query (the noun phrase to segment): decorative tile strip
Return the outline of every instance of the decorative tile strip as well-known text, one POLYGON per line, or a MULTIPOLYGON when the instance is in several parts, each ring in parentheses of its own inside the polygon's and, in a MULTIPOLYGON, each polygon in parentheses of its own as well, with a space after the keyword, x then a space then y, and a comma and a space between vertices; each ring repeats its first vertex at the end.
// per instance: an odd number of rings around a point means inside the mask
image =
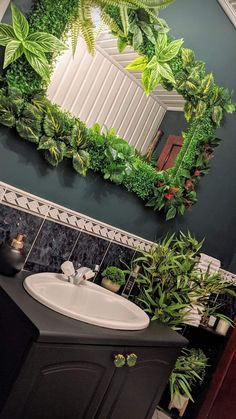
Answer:
POLYGON ((220 269, 219 272, 221 276, 221 278, 228 282, 232 283, 232 285, 236 286, 236 274, 230 272, 222 269, 220 269))
POLYGON ((139 249, 149 251, 153 244, 152 242, 122 230, 116 228, 92 218, 56 204, 4 183, 0 181, 0 201, 2 192, 2 203, 22 210, 38 216, 44 217, 55 222, 66 225, 72 228, 86 232, 93 235, 107 239, 130 248, 139 249))
POLYGON ((5 188, 4 187, 0 185, 0 203, 3 197, 5 192, 5 188))

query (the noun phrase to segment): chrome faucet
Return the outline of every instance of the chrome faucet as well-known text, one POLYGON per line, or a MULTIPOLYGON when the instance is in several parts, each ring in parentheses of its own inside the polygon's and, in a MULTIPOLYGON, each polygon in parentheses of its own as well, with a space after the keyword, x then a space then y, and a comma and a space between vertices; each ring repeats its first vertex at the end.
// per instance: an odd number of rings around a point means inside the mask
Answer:
POLYGON ((73 264, 71 261, 66 261, 61 265, 61 269, 64 274, 67 278, 68 282, 72 283, 70 284, 78 285, 85 280, 87 280, 91 279, 95 276, 96 272, 93 272, 92 269, 85 267, 81 267, 81 265, 79 265, 79 267, 76 271, 73 264))

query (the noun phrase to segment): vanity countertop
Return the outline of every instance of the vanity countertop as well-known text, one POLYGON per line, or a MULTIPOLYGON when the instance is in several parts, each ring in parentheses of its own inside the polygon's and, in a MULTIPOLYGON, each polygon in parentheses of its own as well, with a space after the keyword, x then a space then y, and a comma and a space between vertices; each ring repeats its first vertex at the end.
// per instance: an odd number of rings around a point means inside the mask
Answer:
MULTIPOLYGON (((156 321, 151 323, 147 329, 137 331, 115 330, 96 326, 72 319, 56 312, 39 303, 28 294, 23 287, 23 282, 26 276, 32 274, 28 272, 22 272, 15 277, 7 277, 0 275, 0 293, 3 298, 16 306, 19 314, 29 321, 34 332, 37 337, 37 342, 66 343, 76 344, 121 345, 156 347, 181 347, 187 344, 187 340, 182 336, 168 327, 156 321)), ((4 322, 4 313, 0 310, 0 316, 4 322)))

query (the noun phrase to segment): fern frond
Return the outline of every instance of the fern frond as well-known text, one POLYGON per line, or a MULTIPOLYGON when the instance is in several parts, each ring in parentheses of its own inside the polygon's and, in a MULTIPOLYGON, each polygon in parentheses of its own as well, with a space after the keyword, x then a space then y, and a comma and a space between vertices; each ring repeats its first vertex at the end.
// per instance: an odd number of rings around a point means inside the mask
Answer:
POLYGON ((86 43, 87 48, 89 53, 94 54, 95 48, 95 41, 94 28, 92 20, 87 20, 80 23, 80 25, 81 33, 86 43))
POLYGON ((71 32, 71 42, 73 57, 75 54, 78 42, 78 40, 80 32, 80 24, 78 18, 71 22, 70 30, 71 32))
POLYGON ((125 37, 127 37, 129 32, 129 21, 128 10, 126 6, 121 6, 119 7, 120 13, 120 15, 122 23, 124 33, 125 37))
POLYGON ((124 34, 115 20, 108 14, 103 10, 101 12, 101 18, 105 25, 109 27, 111 31, 118 35, 119 36, 124 37, 124 34))

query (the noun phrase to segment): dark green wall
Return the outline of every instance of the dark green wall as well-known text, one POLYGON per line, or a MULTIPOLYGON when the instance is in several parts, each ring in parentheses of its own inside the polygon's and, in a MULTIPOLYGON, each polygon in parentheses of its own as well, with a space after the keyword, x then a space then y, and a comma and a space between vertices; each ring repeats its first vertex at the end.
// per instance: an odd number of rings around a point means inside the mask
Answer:
MULTIPOLYGON (((229 267, 233 255, 236 251, 236 178, 234 171, 236 154, 236 115, 228 116, 218 135, 225 140, 215 153, 210 174, 202 181, 198 191, 199 203, 183 217, 171 222, 165 222, 162 216, 145 207, 139 199, 122 188, 103 181, 98 175, 90 174, 85 178, 76 175, 66 162, 57 169, 52 169, 41 157, 32 144, 27 143, 20 139, 14 131, 0 127, 0 180, 103 221, 151 240, 158 239, 169 231, 190 230, 200 239, 206 237, 204 248, 205 252, 222 260, 225 268, 229 267)), ((216 0, 176 0, 175 4, 163 12, 173 30, 173 35, 184 37, 186 41, 186 46, 193 48, 198 57, 206 61, 208 70, 213 71, 219 83, 232 89, 236 87, 235 71, 236 67, 236 30, 230 23, 218 4, 216 0)), ((181 113, 168 113, 164 119, 162 128, 167 133, 178 133, 182 128, 184 121, 181 113)), ((19 0, 18 5, 26 2, 19 0)))

